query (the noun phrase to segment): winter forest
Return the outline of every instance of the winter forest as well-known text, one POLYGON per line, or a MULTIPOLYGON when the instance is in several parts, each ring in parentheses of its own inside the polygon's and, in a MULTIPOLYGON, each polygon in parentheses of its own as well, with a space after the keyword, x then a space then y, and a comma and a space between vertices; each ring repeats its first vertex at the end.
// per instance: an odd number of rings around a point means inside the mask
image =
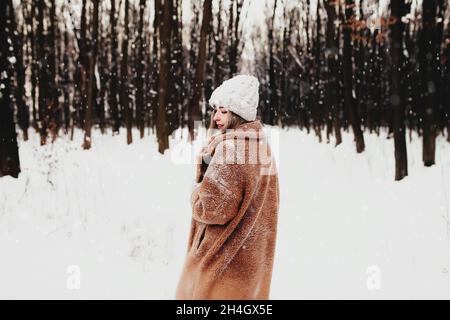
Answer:
POLYGON ((174 146, 189 151, 203 132, 195 124, 208 128, 212 111, 207 102, 215 87, 236 74, 253 74, 260 80, 258 117, 268 130, 277 130, 281 192, 280 231, 273 281, 273 298, 337 297, 346 298, 450 297, 450 1, 444 0, 12 0, 1 0, 0 8, 0 255, 10 262, 0 264, 0 298, 23 297, 99 298, 104 297, 172 298, 175 282, 182 263, 189 222, 189 190, 194 166, 174 164, 169 155, 174 146))
POLYGON ((257 2, 262 16, 259 24, 249 27, 250 0, 191 1, 187 6, 180 1, 75 1, 9 1, 3 2, 2 28, 7 32, 2 34, 2 132, 1 175, 17 176, 20 170, 17 148, 15 122, 25 142, 30 129, 40 133, 41 145, 62 135, 73 135, 74 127, 84 130, 84 149, 91 148, 91 130, 111 128, 113 133, 126 130, 128 144, 144 136, 147 128, 156 133, 159 153, 169 148, 168 136, 178 128, 187 127, 192 136, 194 120, 208 120, 210 109, 205 107, 206 98, 225 79, 242 70, 253 72, 262 81, 261 92, 260 117, 264 123, 281 126, 294 126, 314 133, 320 143, 334 135, 336 144, 342 143, 341 130, 353 130, 356 152, 364 152, 365 143, 362 131, 379 132, 381 127, 386 127, 395 142, 396 180, 401 179, 408 174, 406 141, 415 130, 422 139, 424 166, 435 164, 435 140, 438 135, 445 135, 450 142, 450 101, 444 98, 449 96, 450 30, 448 1, 394 1, 389 5, 384 1, 289 1, 257 2), (139 128, 139 136, 133 138, 132 127, 139 128))

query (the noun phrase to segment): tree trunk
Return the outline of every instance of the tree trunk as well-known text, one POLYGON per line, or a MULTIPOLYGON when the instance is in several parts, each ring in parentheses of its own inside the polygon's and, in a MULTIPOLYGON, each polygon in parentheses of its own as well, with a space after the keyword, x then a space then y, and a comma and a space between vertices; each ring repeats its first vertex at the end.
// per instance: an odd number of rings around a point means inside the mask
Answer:
POLYGON ((403 93, 404 85, 402 80, 404 71, 403 38, 404 25, 401 19, 405 13, 405 4, 404 0, 396 0, 391 2, 391 15, 394 19, 395 23, 391 24, 391 52, 392 64, 391 101, 391 105, 393 116, 394 144, 395 152, 395 180, 401 180, 408 174, 407 165, 407 154, 405 132, 405 101, 403 93))
POLYGON ((118 106, 118 90, 117 86, 118 80, 118 46, 116 25, 117 25, 116 0, 111 0, 110 18, 111 24, 111 63, 110 80, 109 105, 111 110, 111 114, 113 126, 113 133, 118 133, 120 129, 120 116, 118 106))
MULTIPOLYGON (((447 38, 445 44, 444 44, 442 60, 444 64, 444 71, 443 69, 444 77, 443 82, 444 86, 443 90, 444 104, 445 115, 447 132, 447 142, 450 142, 450 99, 447 98, 450 96, 450 39, 447 38)), ((447 35, 450 35, 450 22, 447 26, 447 35)))
POLYGON ((7 15, 12 13, 11 1, 0 1, 0 12, 3 12, 0 16, 0 40, 0 74, 8 76, 2 76, 0 80, 0 177, 8 175, 17 178, 20 172, 20 166, 18 150, 17 135, 14 120, 14 106, 11 100, 11 68, 8 60, 9 52, 8 35, 6 31, 8 29, 7 22, 8 18, 13 19, 15 17, 7 15))
POLYGON ((243 4, 243 0, 230 0, 229 34, 229 43, 230 41, 229 48, 229 59, 230 77, 234 76, 237 72, 238 59, 240 55, 239 45, 241 42, 241 36, 239 32, 239 28, 240 16, 243 4), (234 9, 236 3, 236 14, 234 14, 234 9))
POLYGON ((36 58, 36 51, 35 28, 35 5, 32 3, 28 4, 27 2, 23 7, 26 12, 25 19, 26 23, 29 27, 27 34, 28 39, 27 40, 28 45, 27 48, 27 55, 29 56, 30 72, 31 93, 32 115, 32 127, 38 132, 38 119, 36 99, 36 90, 38 82, 38 70, 36 58))
POLYGON ((94 13, 93 11, 92 40, 91 49, 88 54, 89 68, 88 78, 89 76, 88 85, 88 104, 87 109, 85 115, 84 127, 85 133, 83 149, 91 149, 91 139, 92 117, 94 108, 94 104, 96 100, 96 94, 95 86, 96 88, 95 73, 95 66, 97 61, 98 45, 98 35, 99 13, 99 1, 93 1, 94 9, 93 7, 94 13))
POLYGON ((274 125, 276 121, 278 106, 278 99, 276 81, 276 70, 274 52, 274 44, 275 42, 273 32, 274 34, 274 27, 275 15, 277 4, 277 0, 275 0, 274 3, 273 13, 271 18, 271 22, 268 28, 269 62, 269 104, 267 112, 266 122, 271 125, 274 125))
POLYGON ((69 31, 65 27, 64 34, 64 46, 63 63, 64 63, 62 75, 63 79, 64 102, 63 104, 64 124, 64 128, 65 134, 67 134, 72 124, 72 116, 70 108, 70 93, 68 87, 70 83, 69 68, 69 53, 68 49, 69 45, 69 31))
POLYGON ((122 49, 121 72, 121 106, 124 113, 125 118, 125 122, 127 133, 127 144, 132 144, 132 109, 130 108, 129 95, 128 55, 128 49, 129 27, 129 0, 125 0, 125 14, 124 27, 125 25, 124 34, 124 38, 122 42, 122 49))
POLYGON ((57 77, 56 60, 56 40, 55 31, 57 22, 56 21, 56 7, 55 0, 51 0, 49 10, 50 22, 48 34, 49 38, 47 61, 49 70, 49 89, 47 98, 48 100, 49 126, 49 130, 51 135, 52 140, 50 141, 54 142, 56 138, 58 133, 58 129, 60 125, 56 116, 59 107, 58 96, 58 92, 56 84, 57 77))
POLYGON ((325 93, 327 101, 326 105, 329 111, 328 117, 331 119, 336 141, 335 146, 341 144, 342 140, 339 115, 338 108, 339 110, 338 101, 338 85, 339 87, 338 75, 339 42, 335 32, 335 21, 337 17, 336 10, 336 5, 326 1, 325 4, 325 8, 328 16, 326 34, 326 53, 328 68, 326 87, 325 93))
POLYGON ((168 91, 169 67, 170 63, 171 43, 171 20, 172 16, 171 7, 171 1, 164 1, 163 5, 160 0, 156 0, 159 2, 159 6, 162 10, 162 18, 159 22, 159 41, 160 45, 159 50, 160 50, 159 67, 158 92, 158 104, 156 125, 157 129, 158 150, 162 155, 169 146, 167 126, 166 125, 166 111, 169 92, 168 91))
POLYGON ((105 35, 109 32, 107 27, 105 24, 101 24, 102 18, 104 13, 103 6, 99 6, 99 36, 97 40, 97 46, 98 62, 97 62, 99 73, 99 84, 96 91, 97 100, 95 104, 96 108, 95 116, 97 116, 101 134, 104 135, 106 132, 107 123, 106 122, 106 101, 107 93, 109 86, 109 80, 108 51, 108 37, 105 35), (98 51, 100 47, 102 50, 98 51))
MULTIPOLYGON (((173 74, 173 92, 176 115, 174 118, 179 129, 183 127, 186 121, 186 116, 187 104, 184 103, 185 93, 186 95, 186 89, 184 85, 185 81, 184 59, 183 50, 184 50, 183 43, 183 21, 182 0, 175 0, 174 18, 174 33, 173 37, 174 49, 172 50, 173 54, 172 58, 174 71, 173 74)), ((177 128, 174 125, 173 131, 177 128)))
POLYGON ((156 125, 158 112, 159 88, 159 61, 158 57, 159 47, 159 25, 162 18, 161 0, 154 0, 154 7, 155 12, 153 22, 152 46, 151 57, 151 65, 150 78, 151 94, 150 98, 151 102, 151 109, 149 119, 149 125, 153 130, 156 125))
POLYGON ((37 54, 39 73, 38 87, 39 93, 38 97, 39 103, 39 123, 38 125, 41 138, 40 145, 45 145, 47 137, 47 131, 49 124, 49 113, 48 111, 51 106, 49 96, 49 89, 50 77, 48 67, 48 49, 46 46, 47 41, 44 32, 44 12, 46 5, 44 0, 40 0, 37 4, 38 9, 37 48, 37 54))
POLYGON ((352 128, 354 133, 356 144, 356 151, 359 153, 363 152, 365 147, 363 135, 361 130, 360 121, 353 95, 353 79, 352 81, 353 73, 352 53, 351 36, 351 29, 350 22, 353 17, 353 12, 354 0, 345 0, 345 13, 346 23, 343 31, 344 39, 343 59, 344 85, 344 101, 352 128))
POLYGON ((207 36, 210 31, 210 27, 212 18, 212 0, 205 0, 203 8, 203 15, 201 28, 200 35, 200 41, 198 51, 198 56, 196 68, 193 92, 193 96, 191 101, 190 110, 190 118, 189 127, 190 137, 192 141, 194 138, 194 121, 200 121, 200 102, 204 85, 205 74, 206 56, 206 52, 207 36))
POLYGON ((213 38, 215 39, 215 54, 213 57, 213 63, 215 68, 214 75, 214 82, 213 84, 215 88, 220 85, 223 80, 223 74, 222 70, 223 60, 222 52, 223 36, 223 31, 221 14, 222 6, 222 0, 219 0, 218 7, 219 5, 219 13, 217 17, 218 20, 217 25, 217 32, 213 38))
POLYGON ((314 68, 313 76, 314 90, 312 95, 314 99, 315 103, 312 113, 314 121, 313 126, 315 133, 318 138, 320 144, 322 141, 322 137, 321 126, 323 118, 322 106, 321 102, 321 86, 320 82, 321 76, 322 47, 320 40, 321 30, 321 26, 320 7, 318 4, 316 11, 316 35, 313 41, 313 70, 314 68))
MULTIPOLYGON (((87 45, 86 40, 87 25, 86 18, 86 6, 87 0, 82 0, 80 27, 78 30, 72 20, 72 27, 74 31, 74 35, 78 46, 78 55, 75 63, 74 88, 73 99, 72 103, 74 108, 72 115, 73 126, 83 127, 85 109, 87 101, 86 94, 87 91, 86 86, 86 74, 88 66, 87 65, 86 49, 87 45)), ((68 6, 70 15, 74 16, 70 10, 71 1, 69 0, 68 6)))
POLYGON ((9 14, 11 26, 11 39, 13 44, 16 61, 14 65, 15 66, 16 80, 17 81, 16 86, 15 97, 17 108, 18 123, 23 132, 24 140, 27 141, 28 139, 28 129, 30 124, 29 113, 29 109, 26 103, 25 88, 25 79, 26 75, 25 73, 23 52, 22 45, 22 37, 23 33, 18 30, 16 21, 15 16, 14 8, 12 0, 8 0, 8 5, 10 12, 9 14))
POLYGON ((137 125, 139 129, 141 140, 144 136, 145 122, 144 93, 144 78, 143 80, 145 63, 144 60, 144 53, 145 47, 144 43, 145 35, 143 31, 144 20, 145 0, 140 0, 139 22, 138 29, 138 52, 136 76, 137 77, 136 82, 137 86, 136 91, 136 107, 137 125))
POLYGON ((439 51, 436 34, 436 15, 438 0, 423 1, 422 6, 423 15, 422 16, 422 26, 420 46, 420 66, 422 77, 422 88, 423 96, 422 100, 423 110, 423 161, 425 166, 430 166, 435 164, 435 160, 436 136, 437 132, 435 114, 437 110, 436 105, 437 100, 436 93, 437 84, 435 83, 437 70, 437 56, 439 51))

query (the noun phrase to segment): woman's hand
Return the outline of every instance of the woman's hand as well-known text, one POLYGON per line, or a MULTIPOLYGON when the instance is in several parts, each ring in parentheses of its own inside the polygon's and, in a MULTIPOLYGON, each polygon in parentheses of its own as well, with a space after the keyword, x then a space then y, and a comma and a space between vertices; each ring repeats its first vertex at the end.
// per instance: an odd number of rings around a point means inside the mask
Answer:
POLYGON ((215 123, 214 118, 215 111, 212 111, 210 118, 210 124, 207 135, 207 139, 206 146, 202 148, 200 152, 196 157, 196 182, 201 182, 208 167, 209 163, 211 159, 211 155, 208 151, 208 146, 217 135, 213 133, 217 128, 215 123))

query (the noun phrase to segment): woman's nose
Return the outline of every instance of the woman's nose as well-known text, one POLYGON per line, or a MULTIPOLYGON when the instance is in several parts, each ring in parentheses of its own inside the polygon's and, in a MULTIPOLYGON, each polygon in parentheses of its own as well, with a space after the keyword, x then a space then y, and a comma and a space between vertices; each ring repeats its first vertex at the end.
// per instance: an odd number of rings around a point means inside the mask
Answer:
POLYGON ((214 110, 214 115, 213 120, 216 121, 220 118, 218 116, 219 114, 219 113, 215 111, 214 110))

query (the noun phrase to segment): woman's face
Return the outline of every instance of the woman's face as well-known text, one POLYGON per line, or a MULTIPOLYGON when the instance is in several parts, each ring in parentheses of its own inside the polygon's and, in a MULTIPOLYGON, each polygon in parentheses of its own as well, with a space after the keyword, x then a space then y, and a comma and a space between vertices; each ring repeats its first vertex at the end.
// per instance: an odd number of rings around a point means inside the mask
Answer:
POLYGON ((216 108, 213 120, 214 120, 218 128, 218 129, 223 130, 227 129, 228 126, 230 121, 231 116, 231 112, 225 107, 219 107, 217 108, 216 108))

